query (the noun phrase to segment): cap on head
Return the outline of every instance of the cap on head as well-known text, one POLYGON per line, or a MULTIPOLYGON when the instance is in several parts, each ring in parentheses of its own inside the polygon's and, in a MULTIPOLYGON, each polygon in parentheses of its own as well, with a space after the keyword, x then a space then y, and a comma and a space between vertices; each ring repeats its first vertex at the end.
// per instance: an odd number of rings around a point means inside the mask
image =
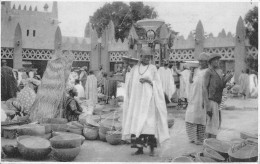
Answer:
POLYGON ((198 60, 201 61, 208 61, 209 55, 206 53, 204 52, 200 54, 198 60))
POLYGON ((211 53, 213 54, 210 54, 208 58, 208 62, 212 61, 214 59, 220 59, 221 57, 221 55, 215 53, 211 53))
POLYGON ((146 56, 149 55, 147 56, 152 56, 153 54, 152 53, 152 49, 149 47, 143 47, 140 51, 140 55, 146 56))

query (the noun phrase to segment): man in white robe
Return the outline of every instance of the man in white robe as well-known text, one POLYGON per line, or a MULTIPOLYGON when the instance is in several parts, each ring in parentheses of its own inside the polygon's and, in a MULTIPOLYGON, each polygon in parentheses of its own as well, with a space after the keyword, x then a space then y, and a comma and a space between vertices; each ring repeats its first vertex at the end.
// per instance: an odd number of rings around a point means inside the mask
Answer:
POLYGON ((129 79, 126 83, 126 95, 124 103, 123 111, 122 130, 122 140, 127 140, 131 138, 131 148, 139 148, 135 153, 135 155, 143 154, 143 147, 150 146, 150 155, 153 156, 154 154, 154 149, 157 145, 156 139, 161 143, 169 139, 169 131, 167 123, 167 111, 161 81, 155 65, 149 64, 151 58, 152 52, 151 48, 147 47, 141 49, 141 62, 133 67, 129 75, 129 79))
POLYGON ((176 90, 176 88, 172 74, 171 70, 168 67, 168 62, 166 61, 163 62, 164 66, 159 68, 158 73, 159 73, 162 84, 164 94, 166 95, 165 98, 166 103, 172 102, 171 101, 171 99, 176 90))
POLYGON ((78 95, 74 98, 79 99, 85 97, 84 87, 80 84, 80 80, 76 79, 75 82, 75 86, 74 87, 77 91, 78 95))
POLYGON ((91 72, 90 70, 89 75, 87 78, 85 89, 86 97, 87 100, 89 100, 89 103, 94 106, 96 106, 94 105, 98 102, 97 95, 97 79, 94 74, 92 70, 91 72))
POLYGON ((180 79, 180 96, 178 97, 183 98, 187 99, 188 97, 190 85, 189 83, 190 71, 190 69, 189 71, 187 67, 185 64, 183 68, 185 69, 179 74, 181 74, 180 79))

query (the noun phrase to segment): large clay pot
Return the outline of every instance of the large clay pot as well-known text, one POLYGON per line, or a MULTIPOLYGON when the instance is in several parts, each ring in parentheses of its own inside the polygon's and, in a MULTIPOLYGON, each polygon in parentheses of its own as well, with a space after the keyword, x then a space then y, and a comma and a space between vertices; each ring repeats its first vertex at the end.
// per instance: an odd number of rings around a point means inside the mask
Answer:
POLYGON ((60 149, 56 148, 52 148, 53 154, 54 159, 58 161, 66 162, 68 161, 72 161, 77 157, 80 152, 81 148, 79 147, 75 147, 77 148, 70 148, 64 149, 58 148, 60 149))
POLYGON ((61 135, 62 136, 66 135, 71 136, 76 136, 80 138, 81 138, 81 145, 84 143, 85 139, 86 138, 81 135, 73 133, 67 132, 52 132, 52 135, 53 137, 61 135))
POLYGON ((54 148, 75 148, 80 146, 81 144, 81 137, 74 135, 60 135, 56 136, 50 139, 51 145, 54 148))

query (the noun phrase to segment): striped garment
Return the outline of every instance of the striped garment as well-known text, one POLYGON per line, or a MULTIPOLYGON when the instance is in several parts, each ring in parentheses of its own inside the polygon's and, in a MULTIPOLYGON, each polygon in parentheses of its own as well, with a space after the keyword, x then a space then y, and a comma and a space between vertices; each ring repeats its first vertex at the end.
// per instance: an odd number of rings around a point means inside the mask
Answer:
POLYGON ((203 143, 203 142, 205 138, 205 128, 207 128, 203 125, 199 124, 195 124, 187 122, 186 123, 186 130, 188 137, 189 141, 197 143, 203 143))
POLYGON ((228 97, 227 96, 227 88, 224 88, 222 95, 222 99, 221 103, 219 107, 219 110, 223 110, 225 106, 225 103, 228 97))

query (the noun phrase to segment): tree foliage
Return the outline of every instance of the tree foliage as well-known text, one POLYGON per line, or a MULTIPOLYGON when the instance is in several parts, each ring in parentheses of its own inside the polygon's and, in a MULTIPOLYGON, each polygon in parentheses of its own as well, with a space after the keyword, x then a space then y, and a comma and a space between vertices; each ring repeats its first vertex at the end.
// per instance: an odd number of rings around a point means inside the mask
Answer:
POLYGON ((249 10, 245 16, 246 30, 246 34, 249 39, 251 45, 257 48, 258 48, 258 8, 256 5, 253 9, 249 10))
POLYGON ((127 4, 123 2, 113 2, 111 3, 107 3, 102 7, 96 11, 93 15, 90 20, 90 22, 92 25, 97 31, 99 37, 101 36, 103 31, 109 23, 110 20, 112 20, 115 26, 115 38, 118 39, 122 39, 122 40, 127 37, 131 28, 131 26, 139 20, 146 18, 156 18, 157 14, 152 7, 143 4, 143 2, 131 2, 127 4))

